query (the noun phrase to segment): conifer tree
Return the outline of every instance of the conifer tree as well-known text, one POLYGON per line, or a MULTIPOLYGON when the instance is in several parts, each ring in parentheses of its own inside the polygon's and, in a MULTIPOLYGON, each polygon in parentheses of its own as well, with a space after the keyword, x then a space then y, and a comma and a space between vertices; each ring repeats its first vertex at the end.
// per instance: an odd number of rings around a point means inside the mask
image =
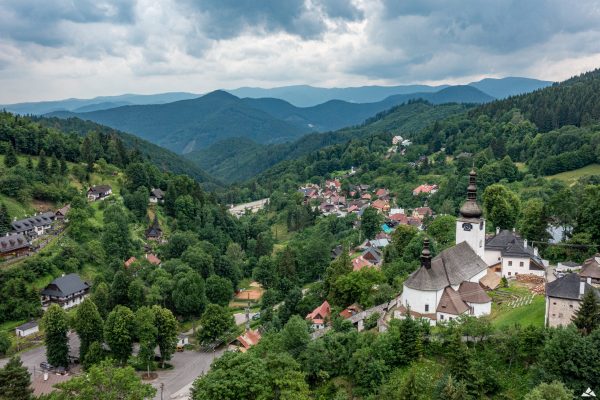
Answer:
POLYGON ((7 206, 3 203, 1 203, 0 206, 0 235, 3 235, 10 231, 11 227, 11 219, 8 210, 7 206))
POLYGON ((594 290, 588 290, 583 297, 581 305, 576 314, 573 316, 572 321, 577 328, 581 331, 583 335, 587 335, 600 326, 600 303, 594 290))
POLYGON ((47 175, 48 171, 48 164, 45 152, 44 150, 41 150, 39 154, 39 159, 37 168, 40 173, 45 177, 47 175))
POLYGON ((10 168, 14 166, 18 165, 18 159, 14 148, 11 143, 8 147, 7 152, 5 156, 4 163, 7 168, 10 168))
POLYGON ((29 171, 33 171, 34 169, 34 167, 32 157, 27 157, 27 160, 26 167, 29 171))
POLYGON ((20 357, 15 356, 11 358, 4 368, 0 369, 0 398, 4 399, 19 400, 27 400, 32 398, 31 394, 33 391, 30 387, 30 375, 27 368, 23 367, 20 357))

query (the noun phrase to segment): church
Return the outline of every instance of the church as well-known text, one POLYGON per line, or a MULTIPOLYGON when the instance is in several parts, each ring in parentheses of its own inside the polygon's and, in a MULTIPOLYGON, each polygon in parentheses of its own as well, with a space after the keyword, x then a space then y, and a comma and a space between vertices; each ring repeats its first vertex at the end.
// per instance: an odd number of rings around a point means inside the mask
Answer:
POLYGON ((488 270, 488 264, 484 261, 486 240, 483 213, 477 201, 476 172, 470 171, 467 199, 461 208, 456 224, 456 245, 441 252, 432 259, 429 247, 429 241, 425 239, 421 259, 421 266, 407 278, 403 285, 403 290, 398 303, 398 314, 409 310, 414 317, 429 319, 432 325, 442 322, 449 321, 462 315, 481 316, 491 314, 491 298, 487 295, 480 282, 488 274, 495 274, 488 270))

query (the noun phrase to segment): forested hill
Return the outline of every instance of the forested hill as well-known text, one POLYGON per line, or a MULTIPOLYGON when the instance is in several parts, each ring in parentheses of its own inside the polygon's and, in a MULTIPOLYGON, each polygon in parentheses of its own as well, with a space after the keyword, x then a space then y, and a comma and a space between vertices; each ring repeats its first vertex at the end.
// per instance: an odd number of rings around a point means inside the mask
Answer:
POLYGON ((473 112, 477 115, 485 114, 494 117, 498 117, 512 109, 519 109, 525 117, 535 124, 540 131, 545 132, 568 125, 585 126, 600 122, 600 68, 572 78, 558 84, 529 93, 490 103, 482 106, 473 112))
MULTIPOLYGON (((148 142, 133 135, 118 131, 111 128, 88 121, 84 121, 76 118, 61 119, 57 118, 33 117, 27 117, 15 116, 9 113, 2 113, 2 119, 6 130, 10 125, 14 128, 19 127, 22 131, 33 132, 41 132, 42 137, 56 137, 56 143, 48 155, 55 154, 59 159, 64 152, 62 142, 64 137, 72 137, 72 135, 85 136, 92 132, 107 138, 117 138, 115 142, 122 146, 124 150, 149 161, 163 171, 178 174, 185 174, 202 183, 205 189, 214 189, 221 186, 220 182, 211 177, 200 168, 189 161, 170 151, 148 142)), ((102 158, 117 165, 123 165, 110 154, 100 151, 94 155, 95 159, 102 158)), ((16 150, 35 155, 39 148, 29 149, 25 147, 16 150)), ((19 144, 24 143, 22 139, 15 138, 15 143, 19 144)))
POLYGON ((382 112, 367 120, 361 125, 332 132, 310 134, 303 137, 294 142, 274 145, 262 145, 244 138, 231 138, 214 144, 206 149, 190 153, 186 156, 216 178, 228 182, 240 182, 258 174, 281 161, 295 159, 327 146, 349 142, 353 139, 362 138, 375 134, 393 131, 403 135, 416 133, 435 120, 443 119, 451 115, 463 112, 472 106, 467 105, 455 104, 434 105, 421 100, 417 100, 391 108, 386 111, 382 112))

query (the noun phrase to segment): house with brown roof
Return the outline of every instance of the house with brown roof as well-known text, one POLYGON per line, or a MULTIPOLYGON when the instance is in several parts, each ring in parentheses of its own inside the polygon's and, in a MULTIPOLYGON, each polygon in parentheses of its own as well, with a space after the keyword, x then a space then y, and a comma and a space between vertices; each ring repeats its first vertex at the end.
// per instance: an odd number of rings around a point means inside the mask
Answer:
POLYGON ((58 220, 65 220, 67 219, 67 215, 70 210, 71 207, 70 204, 68 204, 59 209, 55 212, 55 219, 58 220))
POLYGON ((413 210, 412 216, 421 220, 428 216, 433 216, 433 210, 429 207, 424 206, 426 207, 418 207, 413 210))
POLYGON ((374 201, 371 206, 376 209, 380 212, 382 213, 386 213, 390 211, 390 206, 389 202, 381 199, 377 199, 379 200, 374 201))
POLYGON ((124 262, 124 267, 127 269, 131 267, 137 260, 137 259, 134 255, 124 262))
POLYGON ((581 269, 580 275, 587 283, 596 285, 600 284, 600 252, 593 257, 586 260, 584 262, 581 269))
POLYGON ((145 256, 146 260, 151 264, 156 266, 160 266, 161 262, 162 262, 155 254, 151 253, 146 253, 145 256))
POLYGON ((244 333, 237 337, 235 342, 233 343, 237 345, 237 350, 243 353, 247 351, 253 346, 259 343, 262 337, 261 333, 257 330, 250 330, 245 331, 244 333))
POLYGON ((373 264, 367 260, 362 256, 362 255, 352 260, 352 265, 353 271, 359 271, 364 268, 367 267, 372 267, 375 265, 373 264))
POLYGON ((347 307, 342 311, 339 314, 342 318, 347 319, 363 311, 363 309, 356 303, 353 304, 347 307))
POLYGON ((329 304, 326 299, 323 303, 306 316, 306 320, 311 322, 312 330, 324 329, 326 325, 329 321, 331 313, 331 309, 329 304))
POLYGON ((413 190, 413 195, 416 196, 420 194, 427 194, 427 195, 436 193, 437 192, 439 188, 437 184, 428 185, 427 183, 425 184, 420 185, 413 190))

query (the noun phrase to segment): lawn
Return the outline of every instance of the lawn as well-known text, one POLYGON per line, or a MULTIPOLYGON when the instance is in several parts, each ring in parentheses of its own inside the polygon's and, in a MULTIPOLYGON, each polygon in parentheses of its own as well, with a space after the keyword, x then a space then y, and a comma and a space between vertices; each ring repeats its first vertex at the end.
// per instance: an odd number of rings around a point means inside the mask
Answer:
POLYGON ((0 194, 0 203, 5 204, 11 217, 23 218, 27 215, 30 215, 34 213, 34 211, 31 207, 25 208, 22 203, 19 202, 12 198, 0 194))
POLYGON ((498 328, 509 326, 519 323, 522 326, 534 325, 540 327, 544 325, 545 307, 545 298, 540 295, 535 295, 531 304, 526 305, 513 308, 505 304, 493 303, 492 308, 491 320, 493 325, 498 328))
POLYGON ((582 177, 588 175, 600 175, 600 164, 592 164, 575 170, 569 171, 564 172, 546 177, 549 179, 557 179, 565 182, 571 185, 576 183, 577 180, 582 177))

